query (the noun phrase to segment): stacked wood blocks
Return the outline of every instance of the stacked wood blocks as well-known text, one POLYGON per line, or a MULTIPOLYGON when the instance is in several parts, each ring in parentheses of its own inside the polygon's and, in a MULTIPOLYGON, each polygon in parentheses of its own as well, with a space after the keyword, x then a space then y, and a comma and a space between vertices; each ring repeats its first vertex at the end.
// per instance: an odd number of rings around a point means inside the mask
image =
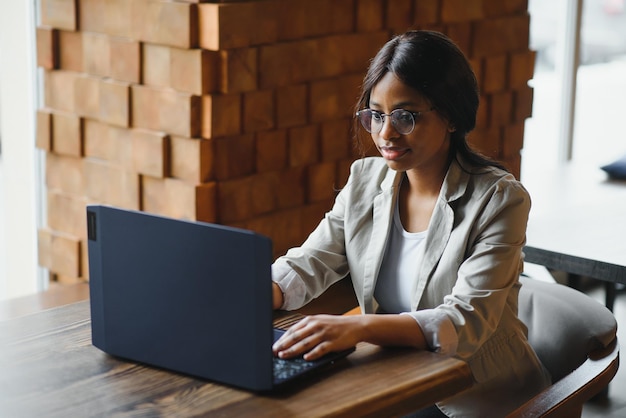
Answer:
POLYGON ((527 84, 533 73, 534 53, 528 50, 529 24, 526 0, 260 0, 212 3, 166 0, 41 0, 41 21, 37 29, 37 62, 43 76, 44 104, 37 112, 37 147, 46 151, 47 225, 39 230, 39 261, 59 283, 88 280, 85 217, 85 204, 102 203, 175 217, 221 223, 252 229, 272 237, 276 256, 302 241, 330 207, 337 191, 345 182, 350 163, 361 154, 354 148, 353 107, 369 60, 392 35, 413 28, 441 30, 453 38, 470 58, 481 84, 481 104, 477 128, 470 139, 478 149, 504 162, 518 175, 525 120, 531 114, 532 90, 527 84))

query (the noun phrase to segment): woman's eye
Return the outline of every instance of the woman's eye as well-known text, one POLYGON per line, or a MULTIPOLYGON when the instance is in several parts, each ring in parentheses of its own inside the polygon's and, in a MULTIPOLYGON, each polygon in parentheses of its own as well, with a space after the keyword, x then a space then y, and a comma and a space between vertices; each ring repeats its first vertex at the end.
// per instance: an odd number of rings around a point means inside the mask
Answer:
POLYGON ((404 122, 408 122, 412 121, 413 117, 409 112, 403 112, 398 115, 398 120, 404 122))

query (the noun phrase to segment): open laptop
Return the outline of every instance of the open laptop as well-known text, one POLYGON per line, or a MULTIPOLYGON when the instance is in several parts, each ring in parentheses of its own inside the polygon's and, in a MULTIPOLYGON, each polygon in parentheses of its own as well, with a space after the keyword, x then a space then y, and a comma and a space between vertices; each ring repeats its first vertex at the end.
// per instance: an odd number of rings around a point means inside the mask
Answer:
POLYGON ((201 222, 185 221, 129 210, 100 205, 88 205, 87 212, 92 344, 107 353, 126 359, 255 391, 271 390, 348 354, 353 350, 333 354, 319 361, 307 362, 302 359, 287 361, 274 358, 271 347, 282 331, 273 329, 271 277, 272 246, 269 238, 251 231, 201 222))

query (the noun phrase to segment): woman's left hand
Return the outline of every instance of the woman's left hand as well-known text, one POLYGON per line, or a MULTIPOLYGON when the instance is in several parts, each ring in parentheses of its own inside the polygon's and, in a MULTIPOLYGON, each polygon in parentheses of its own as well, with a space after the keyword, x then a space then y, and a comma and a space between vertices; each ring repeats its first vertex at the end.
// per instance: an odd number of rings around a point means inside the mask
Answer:
POLYGON ((361 335, 363 328, 361 315, 347 316, 325 315, 316 315, 306 317, 294 325, 278 340, 273 344, 273 353, 280 358, 290 358, 303 355, 305 360, 314 360, 330 352, 339 351, 353 347, 363 339, 361 335))

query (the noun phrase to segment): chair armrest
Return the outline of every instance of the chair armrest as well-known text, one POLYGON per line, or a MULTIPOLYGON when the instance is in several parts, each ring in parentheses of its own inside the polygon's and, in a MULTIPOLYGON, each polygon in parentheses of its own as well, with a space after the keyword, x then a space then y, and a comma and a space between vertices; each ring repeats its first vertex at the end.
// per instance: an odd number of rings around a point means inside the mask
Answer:
POLYGON ((606 387, 615 375, 619 366, 619 346, 617 338, 608 346, 591 352, 587 360, 579 367, 540 393, 513 412, 506 418, 541 417, 567 417, 580 416, 583 404, 606 387))

